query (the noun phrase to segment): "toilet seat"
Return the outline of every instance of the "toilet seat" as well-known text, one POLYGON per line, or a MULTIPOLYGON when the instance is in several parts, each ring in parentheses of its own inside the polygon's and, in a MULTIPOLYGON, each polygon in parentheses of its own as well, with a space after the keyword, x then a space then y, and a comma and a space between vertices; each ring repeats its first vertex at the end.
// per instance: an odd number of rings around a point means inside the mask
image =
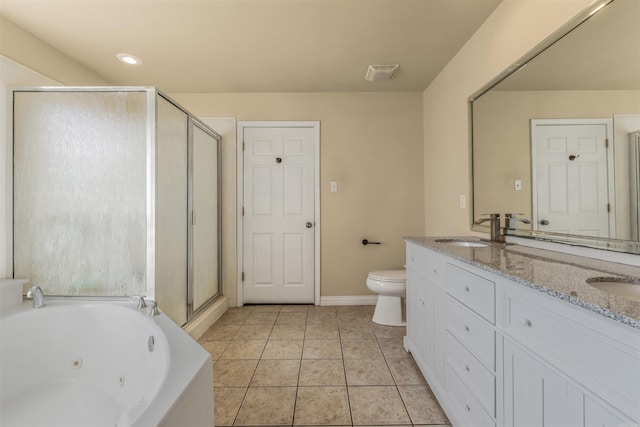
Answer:
POLYGON ((406 270, 381 270, 379 271, 375 271, 368 273, 368 279, 370 279, 381 282, 396 283, 406 283, 406 270))

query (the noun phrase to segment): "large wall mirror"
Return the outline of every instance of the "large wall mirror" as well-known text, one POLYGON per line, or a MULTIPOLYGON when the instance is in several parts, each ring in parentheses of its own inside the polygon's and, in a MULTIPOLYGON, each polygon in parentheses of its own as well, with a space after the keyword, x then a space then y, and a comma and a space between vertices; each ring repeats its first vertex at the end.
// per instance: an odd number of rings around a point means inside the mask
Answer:
MULTIPOLYGON (((584 12, 581 17, 534 50, 471 98, 473 183, 473 222, 490 213, 515 214, 531 223, 510 221, 508 234, 633 253, 638 253, 640 234, 638 199, 640 192, 640 64, 640 0, 614 0, 595 13, 584 12)), ((485 227, 473 224, 474 231, 485 231, 485 227)))

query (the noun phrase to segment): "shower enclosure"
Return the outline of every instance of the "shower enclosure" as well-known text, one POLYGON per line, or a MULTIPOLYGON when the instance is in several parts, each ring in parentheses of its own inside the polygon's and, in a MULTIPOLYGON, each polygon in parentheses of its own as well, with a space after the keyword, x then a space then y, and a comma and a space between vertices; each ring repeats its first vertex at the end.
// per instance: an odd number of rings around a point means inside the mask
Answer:
POLYGON ((12 228, 13 278, 28 278, 32 284, 40 285, 46 294, 61 296, 144 296, 157 302, 159 307, 179 325, 183 325, 196 313, 220 295, 220 136, 164 94, 151 87, 58 87, 52 88, 21 88, 12 90, 13 110, 13 217, 12 228))

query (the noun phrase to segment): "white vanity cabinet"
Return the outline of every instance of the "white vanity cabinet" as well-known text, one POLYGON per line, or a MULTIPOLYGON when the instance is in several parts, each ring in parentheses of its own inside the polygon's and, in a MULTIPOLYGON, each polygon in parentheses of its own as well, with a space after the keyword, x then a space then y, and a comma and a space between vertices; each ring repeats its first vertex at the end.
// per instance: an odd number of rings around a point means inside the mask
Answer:
POLYGON ((404 340, 405 348, 410 351, 427 379, 430 383, 443 384, 444 378, 444 360, 446 316, 446 295, 440 286, 444 267, 444 260, 435 254, 430 254, 415 245, 407 245, 407 283, 411 283, 406 292, 407 318, 407 335, 404 340))
POLYGON ((640 424, 640 330, 522 284, 489 269, 480 268, 424 246, 407 241, 407 332, 405 347, 413 356, 450 420, 454 426, 636 426, 640 424))

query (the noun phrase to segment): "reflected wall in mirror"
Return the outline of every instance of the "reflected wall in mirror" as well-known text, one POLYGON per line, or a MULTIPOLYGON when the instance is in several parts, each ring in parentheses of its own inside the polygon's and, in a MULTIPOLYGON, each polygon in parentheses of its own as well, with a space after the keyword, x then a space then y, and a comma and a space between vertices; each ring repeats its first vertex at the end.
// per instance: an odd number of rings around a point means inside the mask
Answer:
POLYGON ((542 47, 526 56, 531 59, 513 67, 516 71, 504 77, 506 73, 471 99, 473 174, 473 222, 490 213, 517 213, 533 222, 529 225, 519 222, 514 234, 635 253, 638 247, 638 179, 640 159, 633 134, 640 128, 640 0, 614 0, 596 14, 586 17, 582 23, 546 48, 542 47))

